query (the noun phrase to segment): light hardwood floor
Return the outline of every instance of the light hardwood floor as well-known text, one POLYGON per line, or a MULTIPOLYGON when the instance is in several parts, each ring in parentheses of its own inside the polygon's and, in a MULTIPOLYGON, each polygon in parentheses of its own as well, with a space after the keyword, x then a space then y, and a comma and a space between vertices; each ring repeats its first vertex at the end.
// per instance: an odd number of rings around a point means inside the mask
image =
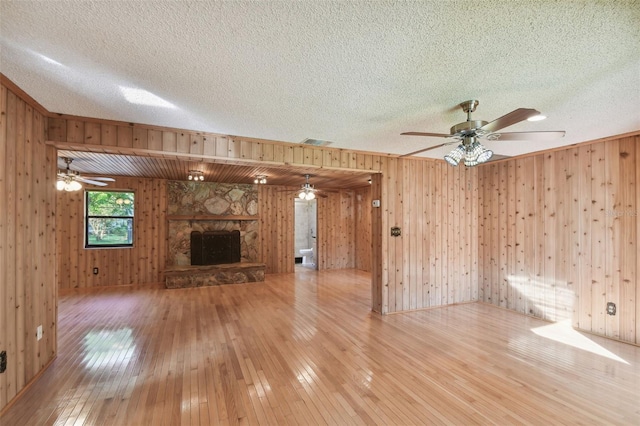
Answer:
POLYGON ((52 365, 0 419, 1 425, 90 425, 338 424, 640 424, 640 348, 576 332, 489 305, 474 303, 382 317, 370 311, 370 279, 367 273, 351 270, 318 272, 299 268, 296 274, 268 275, 266 282, 180 290, 153 288, 110 288, 64 294, 59 301, 59 355, 52 365))

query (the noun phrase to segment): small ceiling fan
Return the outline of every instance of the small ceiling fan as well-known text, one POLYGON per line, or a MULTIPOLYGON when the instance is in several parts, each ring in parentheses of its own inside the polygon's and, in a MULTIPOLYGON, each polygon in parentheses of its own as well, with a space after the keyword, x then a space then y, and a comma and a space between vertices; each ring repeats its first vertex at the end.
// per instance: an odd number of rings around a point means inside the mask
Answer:
POLYGON ((509 141, 520 140, 530 140, 543 141, 552 140, 565 136, 565 131, 510 132, 504 133, 496 133, 497 131, 525 120, 538 121, 545 118, 538 110, 527 108, 519 108, 491 122, 472 119, 471 115, 479 104, 479 100, 469 100, 458 104, 467 115, 467 120, 451 127, 450 134, 419 132, 405 132, 401 135, 425 136, 447 138, 454 139, 447 142, 415 151, 401 156, 406 157, 451 144, 459 144, 456 148, 444 157, 448 163, 456 167, 463 158, 464 164, 469 167, 486 162, 493 156, 493 152, 485 147, 480 143, 480 139, 509 141))
POLYGON ((298 198, 305 200, 312 200, 318 197, 326 198, 328 196, 323 192, 333 192, 329 191, 317 189, 312 185, 310 184, 309 179, 311 175, 305 173, 305 183, 301 185, 300 189, 294 190, 289 190, 285 192, 296 193, 298 198))
POLYGON ((303 200, 313 200, 316 196, 327 197, 323 194, 312 185, 309 182, 310 174, 305 174, 306 183, 302 184, 300 189, 298 193, 298 197, 303 200))
POLYGON ((108 177, 92 177, 88 178, 81 176, 79 172, 70 169, 70 165, 74 159, 66 157, 61 157, 66 164, 66 169, 59 169, 57 175, 57 190, 76 191, 82 188, 80 182, 86 183, 98 186, 107 186, 107 182, 114 182, 115 179, 108 177))

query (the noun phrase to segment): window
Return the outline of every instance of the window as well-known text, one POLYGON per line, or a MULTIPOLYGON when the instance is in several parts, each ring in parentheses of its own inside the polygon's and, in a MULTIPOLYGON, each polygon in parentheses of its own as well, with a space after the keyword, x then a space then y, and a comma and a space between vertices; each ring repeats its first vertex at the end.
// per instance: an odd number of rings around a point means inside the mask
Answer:
POLYGON ((121 191, 85 191, 85 248, 115 247, 133 247, 134 207, 134 193, 121 191))

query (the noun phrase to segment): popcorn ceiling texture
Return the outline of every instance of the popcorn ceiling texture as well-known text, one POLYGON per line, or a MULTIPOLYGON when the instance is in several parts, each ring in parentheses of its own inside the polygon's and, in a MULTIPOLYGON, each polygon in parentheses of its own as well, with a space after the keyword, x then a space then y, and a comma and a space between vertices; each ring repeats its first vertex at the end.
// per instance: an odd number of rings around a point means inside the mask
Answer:
MULTIPOLYGON (((333 141, 333 147, 401 154, 441 142, 437 139, 400 136, 402 131, 426 131, 447 133, 450 127, 466 118, 456 104, 472 98, 481 100, 474 118, 490 121, 518 107, 537 108, 549 117, 545 122, 512 125, 508 131, 567 130, 566 138, 553 142, 490 142, 495 153, 513 155, 640 129, 640 1, 537 1, 258 1, 208 2, 186 1, 82 1, 0 1, 0 71, 52 112, 95 117, 299 143, 307 137, 333 141), (129 103, 121 88, 144 90, 164 101, 165 107, 129 103)), ((424 154, 439 158, 448 147, 424 154)))

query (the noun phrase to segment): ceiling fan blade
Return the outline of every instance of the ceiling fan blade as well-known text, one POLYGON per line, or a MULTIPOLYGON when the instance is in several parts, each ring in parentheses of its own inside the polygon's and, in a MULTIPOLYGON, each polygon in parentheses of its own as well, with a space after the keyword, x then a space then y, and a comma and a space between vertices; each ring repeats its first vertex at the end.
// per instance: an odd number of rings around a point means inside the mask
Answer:
POLYGON ((452 136, 449 134, 432 133, 420 132, 403 132, 405 133, 401 133, 401 135, 424 136, 441 137, 447 138, 452 136))
POLYGON ((519 108, 479 128, 482 130, 489 132, 495 132, 501 129, 512 125, 525 120, 536 115, 540 114, 537 110, 533 109, 523 108, 519 108))
POLYGON ((412 152, 405 154, 399 156, 400 158, 410 156, 430 150, 440 148, 440 147, 460 142, 456 140, 457 141, 447 142, 426 148, 412 152))
POLYGON ((89 179, 80 176, 76 176, 75 179, 78 181, 94 185, 99 186, 107 186, 107 183, 102 182, 89 179))
POLYGON ((565 136, 565 131, 540 131, 538 132, 516 132, 498 133, 491 135, 498 138, 495 140, 502 141, 528 140, 537 141, 545 141, 554 140, 565 136))
POLYGON ((89 178, 93 180, 102 181, 115 182, 115 179, 108 177, 91 177, 89 178))

